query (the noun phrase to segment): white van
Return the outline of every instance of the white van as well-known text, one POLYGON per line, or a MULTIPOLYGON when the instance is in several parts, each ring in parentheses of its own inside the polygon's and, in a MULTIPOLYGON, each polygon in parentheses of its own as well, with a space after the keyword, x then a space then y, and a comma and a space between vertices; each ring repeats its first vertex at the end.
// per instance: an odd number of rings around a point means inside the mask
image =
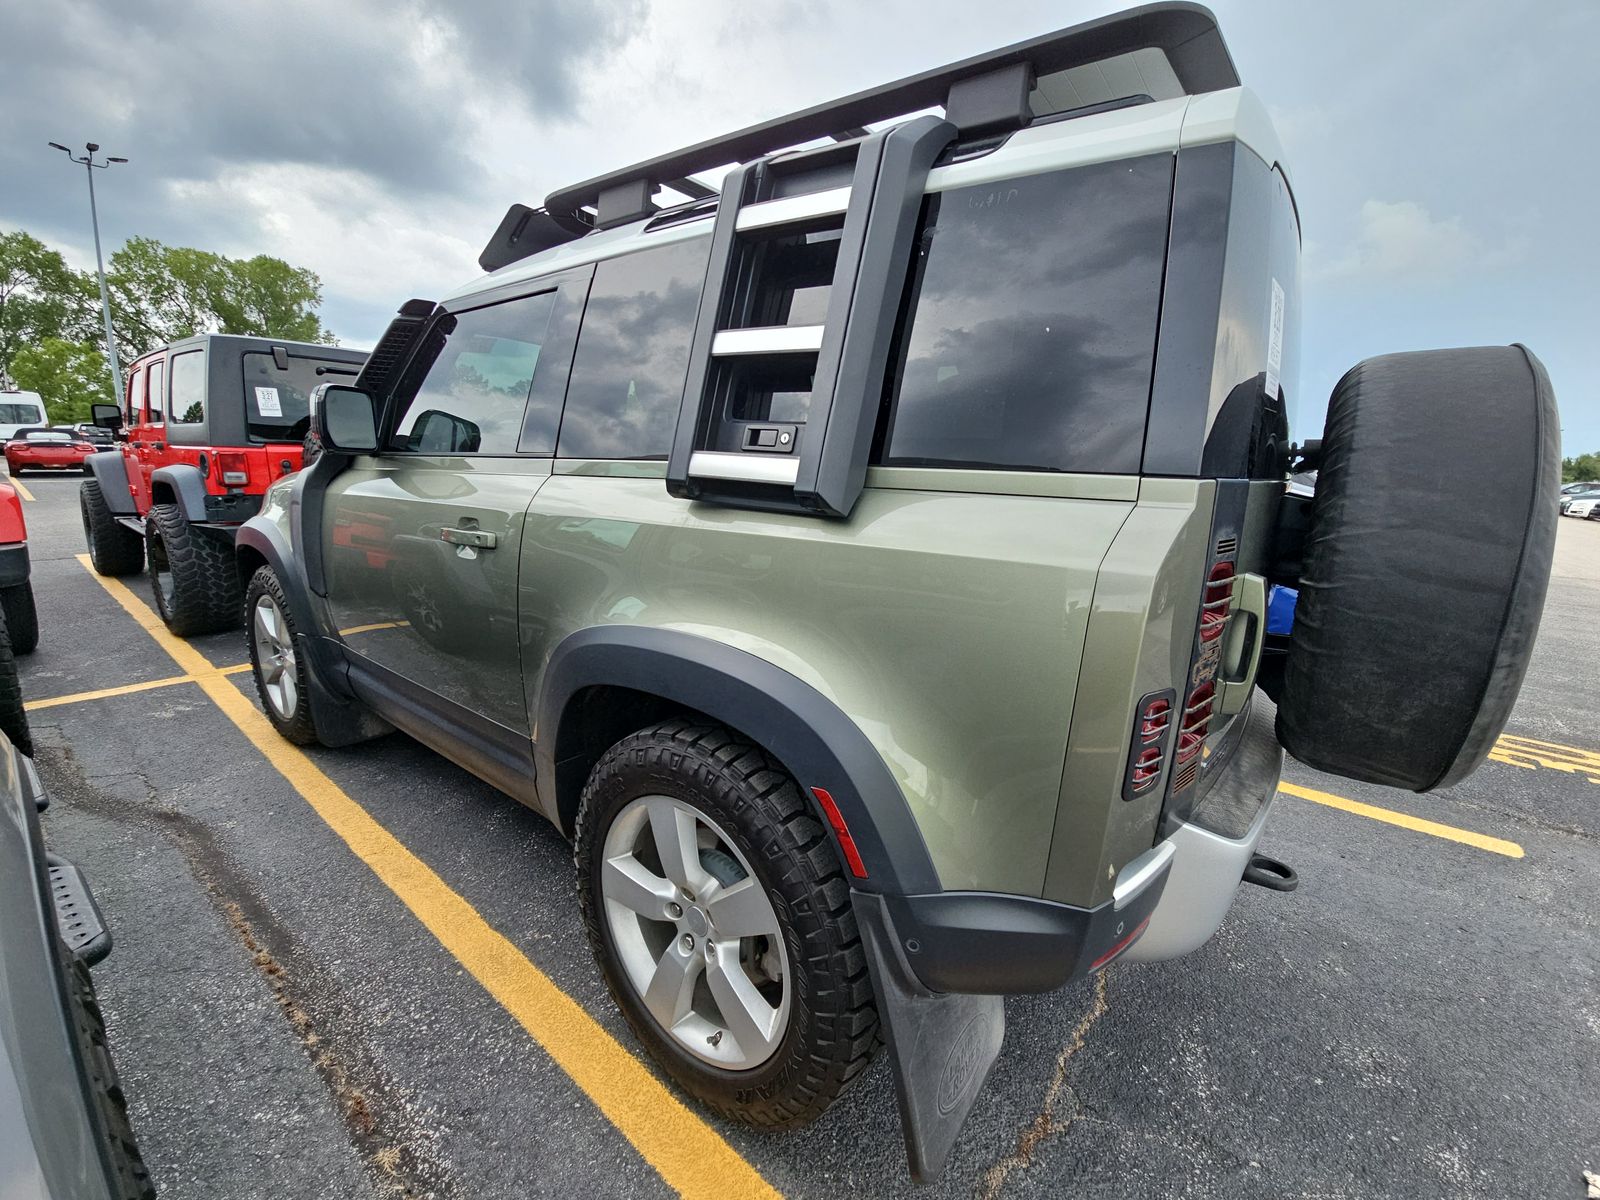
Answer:
POLYGON ((49 427, 44 404, 38 393, 33 391, 0 390, 0 441, 10 440, 19 429, 32 426, 49 427))

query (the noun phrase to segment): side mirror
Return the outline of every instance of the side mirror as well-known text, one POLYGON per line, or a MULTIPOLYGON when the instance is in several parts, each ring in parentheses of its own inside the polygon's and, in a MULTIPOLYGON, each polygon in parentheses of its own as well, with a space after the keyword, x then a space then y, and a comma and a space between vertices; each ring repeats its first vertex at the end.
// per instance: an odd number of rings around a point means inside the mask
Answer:
POLYGON ((367 392, 352 386, 340 384, 323 384, 316 389, 312 398, 313 426, 325 448, 350 453, 369 453, 377 449, 377 405, 367 392))
POLYGON ((419 415, 415 423, 410 440, 411 449, 424 454, 476 453, 481 447, 481 430, 477 424, 441 410, 428 410, 419 415))
POLYGON ((115 432, 122 427, 122 415, 120 407, 114 404, 97 404, 91 405, 91 422, 97 427, 115 432))

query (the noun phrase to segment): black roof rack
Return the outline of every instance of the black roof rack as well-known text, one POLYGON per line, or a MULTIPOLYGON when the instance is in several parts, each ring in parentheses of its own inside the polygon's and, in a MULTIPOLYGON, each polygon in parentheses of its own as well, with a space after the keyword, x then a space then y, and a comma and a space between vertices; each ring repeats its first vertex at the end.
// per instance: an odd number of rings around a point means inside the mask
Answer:
MULTIPOLYGON (((1179 84, 1187 95, 1236 87, 1241 82, 1212 13, 1199 4, 1157 2, 1015 44, 739 130, 557 190, 548 196, 543 209, 549 219, 575 235, 655 211, 648 199, 658 184, 673 187, 694 173, 749 160, 820 138, 858 136, 866 125, 949 104, 952 88, 985 75, 1002 75, 1009 82, 1020 78, 1007 68, 1022 68, 1029 88, 1035 78, 1149 47, 1164 51, 1179 84)), ((970 106, 984 125, 992 122, 992 107, 970 106)), ((971 133, 953 111, 948 113, 951 121, 971 133)), ((983 98, 990 101, 1000 89, 988 88, 983 98)), ((1028 123, 1024 111, 1012 127, 1028 123)))

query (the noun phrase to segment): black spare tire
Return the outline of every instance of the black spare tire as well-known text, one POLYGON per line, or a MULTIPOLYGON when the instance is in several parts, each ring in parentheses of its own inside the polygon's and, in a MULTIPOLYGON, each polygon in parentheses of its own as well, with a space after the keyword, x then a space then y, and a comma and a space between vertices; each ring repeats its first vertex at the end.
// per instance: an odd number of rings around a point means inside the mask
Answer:
POLYGON ((1524 347, 1511 345, 1396 354, 1365 360, 1341 378, 1330 400, 1297 608, 1278 712, 1278 737, 1290 754, 1311 766, 1340 776, 1422 792, 1459 782, 1482 762, 1504 727, 1524 676, 1541 615, 1552 561, 1560 470, 1559 421, 1550 381, 1540 361, 1524 347))

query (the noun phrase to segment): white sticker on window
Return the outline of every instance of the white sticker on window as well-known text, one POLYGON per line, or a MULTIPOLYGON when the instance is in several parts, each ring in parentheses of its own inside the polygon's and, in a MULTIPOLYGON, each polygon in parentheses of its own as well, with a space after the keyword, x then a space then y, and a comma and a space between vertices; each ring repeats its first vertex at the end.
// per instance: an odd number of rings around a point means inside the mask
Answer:
POLYGON ((1280 375, 1285 302, 1285 294, 1279 282, 1274 277, 1271 287, 1271 311, 1265 380, 1266 393, 1273 401, 1280 398, 1280 375))
MULTIPOLYGON (((274 387, 258 387, 254 388, 257 407, 259 414, 264 417, 282 417, 282 411, 278 388, 274 387)), ((1277 296, 1281 296, 1281 292, 1277 292, 1277 296)))

